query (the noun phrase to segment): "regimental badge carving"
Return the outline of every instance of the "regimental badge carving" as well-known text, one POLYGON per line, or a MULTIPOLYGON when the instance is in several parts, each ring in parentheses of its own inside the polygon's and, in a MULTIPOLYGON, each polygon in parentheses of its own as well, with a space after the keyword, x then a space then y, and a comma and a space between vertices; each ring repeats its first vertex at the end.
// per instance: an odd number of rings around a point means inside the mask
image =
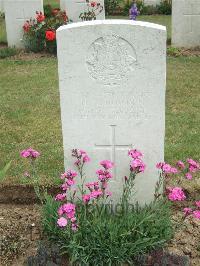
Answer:
POLYGON ((90 46, 88 50, 86 61, 87 66, 89 73, 92 78, 105 85, 117 85, 123 80, 134 70, 134 66, 137 60, 136 53, 134 48, 128 41, 121 37, 114 34, 109 34, 111 35, 106 35, 95 40, 90 46))

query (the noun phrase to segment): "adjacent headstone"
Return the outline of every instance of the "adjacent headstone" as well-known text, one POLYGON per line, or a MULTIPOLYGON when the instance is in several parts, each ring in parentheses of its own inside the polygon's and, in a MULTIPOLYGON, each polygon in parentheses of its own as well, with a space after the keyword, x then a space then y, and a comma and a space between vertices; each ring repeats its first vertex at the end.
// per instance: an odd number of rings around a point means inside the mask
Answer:
POLYGON ((98 162, 103 159, 113 160, 116 166, 113 172, 112 189, 114 200, 119 200, 122 190, 122 178, 129 173, 129 159, 127 155, 129 149, 137 148, 144 152, 144 160, 147 165, 146 173, 139 175, 136 181, 136 193, 139 203, 150 202, 153 198, 155 184, 158 179, 158 173, 155 166, 157 162, 164 160, 165 111, 166 48, 166 27, 149 23, 124 20, 104 20, 68 24, 70 25, 60 27, 57 31, 57 43, 59 79, 62 127, 64 145, 65 165, 66 169, 74 167, 71 157, 71 149, 76 148, 87 150, 93 161, 88 165, 87 172, 88 182, 95 179, 95 170, 99 168, 98 162))
POLYGON ((0 12, 4 12, 4 0, 0 0, 0 12))
POLYGON ((144 0, 144 3, 146 6, 149 5, 147 6, 151 5, 155 6, 160 4, 162 0, 144 0))
MULTIPOLYGON (((81 18, 79 18, 80 13, 89 11, 88 10, 88 6, 86 2, 86 0, 60 0, 60 7, 61 9, 66 11, 67 14, 69 19, 70 19, 74 22, 78 22, 82 21, 81 18)), ((100 20, 105 19, 105 13, 104 0, 97 0, 96 2, 100 3, 101 6, 103 6, 103 8, 102 12, 98 14, 98 12, 96 13, 99 15, 97 15, 96 19, 100 20)), ((92 2, 91 0, 90 2, 92 2)))
POLYGON ((23 28, 22 28, 25 22, 31 18, 35 18, 36 14, 36 11, 42 11, 43 13, 43 0, 7 0, 4 2, 5 14, 6 27, 8 46, 14 46, 18 48, 22 48, 23 46, 22 37, 23 39, 23 28))
POLYGON ((200 46, 200 0, 173 0, 172 5, 172 44, 177 47, 185 47, 190 48, 198 46, 200 46))

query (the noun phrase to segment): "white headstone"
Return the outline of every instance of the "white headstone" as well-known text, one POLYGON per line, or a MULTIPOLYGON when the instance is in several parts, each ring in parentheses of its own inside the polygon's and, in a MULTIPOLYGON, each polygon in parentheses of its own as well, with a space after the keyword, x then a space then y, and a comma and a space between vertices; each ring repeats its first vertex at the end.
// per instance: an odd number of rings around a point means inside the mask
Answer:
MULTIPOLYGON (((82 21, 79 17, 80 13, 84 12, 86 11, 87 13, 88 7, 86 1, 87 0, 60 0, 60 6, 62 10, 66 10, 67 15, 69 19, 70 19, 74 22, 77 22, 82 21)), ((98 14, 97 16, 96 18, 99 20, 105 19, 105 13, 104 0, 98 0, 95 2, 102 4, 100 5, 104 7, 103 8, 102 12, 98 14)), ((91 0, 89 1, 92 2, 91 0)))
POLYGON ((190 48, 198 46, 200 46, 200 0, 173 0, 172 5, 172 44, 177 47, 185 47, 190 48))
POLYGON ((162 0, 144 0, 144 4, 147 5, 151 5, 155 6, 160 4, 162 0))
POLYGON ((8 46, 14 46, 18 48, 24 47, 23 46, 23 41, 22 43, 23 33, 23 28, 22 28, 25 22, 31 18, 35 18, 36 14, 36 11, 42 11, 43 13, 43 0, 7 0, 4 2, 5 14, 6 27, 8 46))
POLYGON ((73 23, 69 25, 60 27, 57 31, 57 43, 59 79, 62 127, 64 145, 65 165, 66 169, 73 167, 71 156, 71 149, 76 148, 87 150, 93 161, 87 166, 88 181, 95 180, 95 170, 99 168, 98 162, 103 159, 108 159, 114 161, 116 167, 113 171, 112 190, 115 201, 119 200, 122 190, 122 178, 129 173, 129 159, 127 155, 129 149, 137 148, 144 152, 144 160, 147 165, 146 173, 139 175, 136 182, 137 190, 137 198, 140 203, 149 202, 153 199, 155 184, 158 179, 158 173, 155 166, 157 162, 164 160, 165 111, 166 50, 166 27, 149 23, 124 20, 104 20, 89 22, 73 23))

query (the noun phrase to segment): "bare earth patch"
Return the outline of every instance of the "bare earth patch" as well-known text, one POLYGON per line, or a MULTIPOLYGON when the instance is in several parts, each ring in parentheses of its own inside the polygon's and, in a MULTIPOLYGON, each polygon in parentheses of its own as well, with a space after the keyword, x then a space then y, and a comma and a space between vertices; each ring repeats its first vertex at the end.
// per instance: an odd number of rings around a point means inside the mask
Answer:
POLYGON ((20 266, 24 264, 24 261, 27 257, 35 254, 37 247, 37 242, 40 238, 40 217, 39 206, 35 205, 18 205, 4 204, 0 204, 0 254, 1 252, 0 261, 0 265, 13 266, 20 266))
MULTIPOLYGON (((41 232, 40 221, 40 206, 36 205, 22 205, 0 204, 0 250, 2 254, 0 258, 0 265, 5 266, 19 266, 23 265, 27 258, 27 257, 35 255, 38 246, 38 242, 42 237, 40 233, 41 232)), ((173 220, 176 222, 181 222, 181 224, 177 230, 174 238, 166 249, 171 253, 179 255, 186 255, 190 257, 191 261, 191 266, 199 266, 200 258, 199 242, 200 238, 200 221, 196 220, 189 216, 184 222, 182 219, 183 217, 181 211, 174 210, 173 220)))

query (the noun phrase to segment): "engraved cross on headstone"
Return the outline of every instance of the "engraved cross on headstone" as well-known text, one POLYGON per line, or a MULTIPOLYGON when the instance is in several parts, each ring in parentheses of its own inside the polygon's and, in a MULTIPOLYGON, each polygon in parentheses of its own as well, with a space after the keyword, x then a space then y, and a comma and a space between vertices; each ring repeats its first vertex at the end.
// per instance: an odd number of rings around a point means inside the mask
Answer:
POLYGON ((188 2, 187 5, 190 5, 190 13, 189 11, 185 12, 184 11, 184 16, 189 18, 190 20, 190 29, 189 33, 192 33, 193 31, 193 22, 194 24, 193 18, 196 17, 200 16, 200 11, 199 13, 197 9, 197 13, 195 13, 196 9, 195 6, 196 8, 196 4, 193 2, 194 3, 188 2))
POLYGON ((22 17, 18 18, 15 19, 20 20, 24 20, 25 21, 30 20, 30 16, 29 18, 25 16, 25 12, 23 7, 22 12, 23 13, 22 17))
POLYGON ((133 145, 131 144, 116 144, 116 125, 110 125, 111 129, 111 144, 95 144, 96 147, 100 149, 105 149, 103 148, 110 149, 111 153, 111 160, 114 164, 114 167, 112 173, 114 178, 116 178, 116 150, 119 149, 121 150, 122 149, 132 148, 133 145))

